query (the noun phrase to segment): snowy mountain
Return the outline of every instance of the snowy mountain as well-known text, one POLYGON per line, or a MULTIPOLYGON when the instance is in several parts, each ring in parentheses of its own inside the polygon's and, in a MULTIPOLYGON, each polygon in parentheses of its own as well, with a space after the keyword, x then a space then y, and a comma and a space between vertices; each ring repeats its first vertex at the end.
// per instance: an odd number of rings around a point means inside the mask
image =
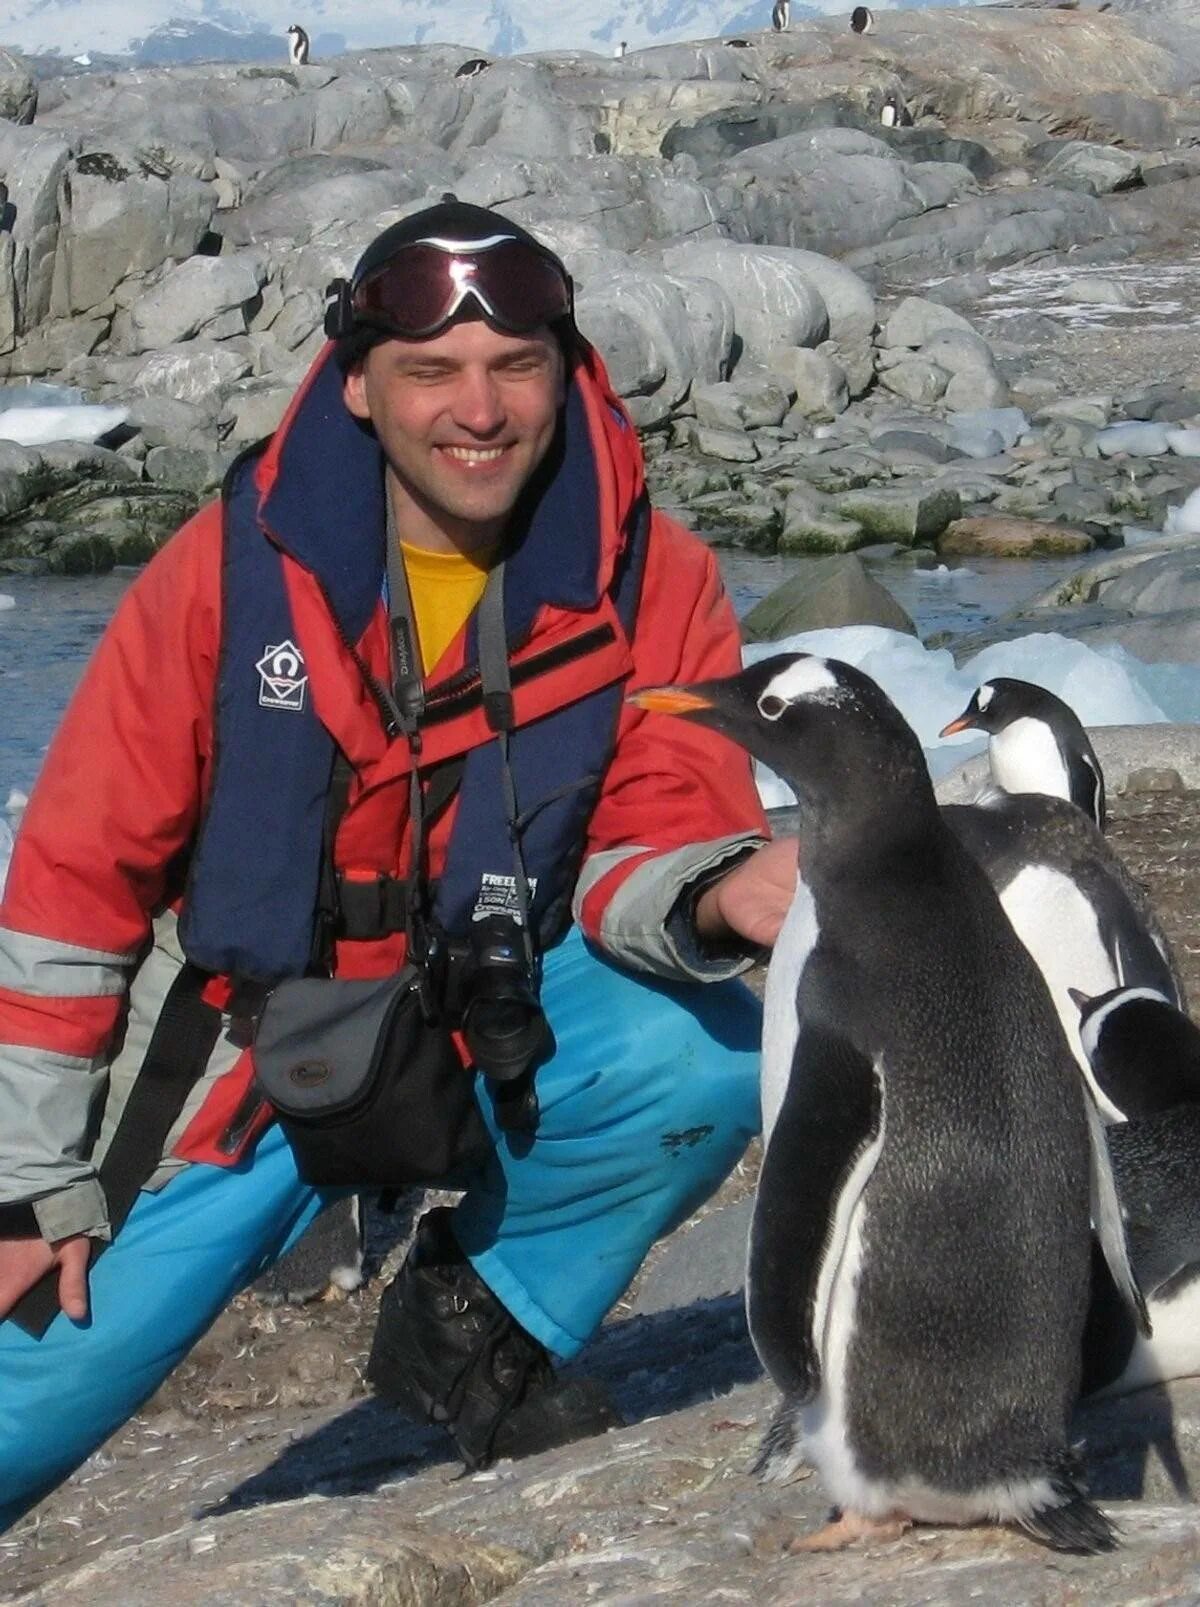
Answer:
MULTIPOLYGON (((0 0, 0 44, 30 55, 71 58, 130 57, 139 62, 286 60, 284 35, 289 23, 298 22, 309 32, 314 62, 346 50, 449 40, 497 55, 552 49, 592 50, 610 56, 618 39, 632 47, 732 34, 769 26, 771 0, 564 0, 548 8, 542 0, 285 0, 249 0, 246 5, 224 4, 219 0, 0 0)), ((793 1, 792 17, 848 13, 852 0, 822 0, 816 5, 793 1)))

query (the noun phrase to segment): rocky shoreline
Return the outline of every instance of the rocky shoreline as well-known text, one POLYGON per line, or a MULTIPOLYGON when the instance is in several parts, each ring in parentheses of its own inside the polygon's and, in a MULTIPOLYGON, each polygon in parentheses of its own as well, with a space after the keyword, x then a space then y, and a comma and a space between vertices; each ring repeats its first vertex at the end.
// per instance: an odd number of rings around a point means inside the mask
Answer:
MULTIPOLYGON (((1124 364, 1100 384, 1060 360, 1080 317, 1091 320, 1096 351, 1158 306, 1135 269, 1175 260, 1200 210, 1199 126, 1188 85, 1200 72, 1200 34, 1169 32, 1157 13, 1075 7, 883 13, 869 38, 847 34, 839 18, 806 22, 786 33, 649 48, 615 61, 580 52, 504 59, 469 80, 452 76, 470 46, 432 45, 363 52, 307 67, 215 66, 77 72, 38 79, 11 57, 0 66, 0 468, 0 571, 87 573, 143 560, 220 481, 235 453, 272 430, 321 340, 322 291, 382 225, 444 191, 504 207, 560 250, 577 280, 579 325, 601 350, 644 440, 655 494, 718 544, 784 554, 865 552, 876 563, 1119 548, 1141 530, 1200 533, 1200 508, 1176 512, 1200 483, 1200 348, 1191 281, 1176 285, 1175 365, 1124 364), (880 124, 884 98, 899 97, 901 125, 880 124), (1024 307, 1021 274, 1037 278, 1024 307)), ((1112 623, 1189 607, 1173 580, 1168 611, 1129 581, 1100 588, 1112 623)), ((1159 563, 1186 578, 1191 558, 1159 563)))

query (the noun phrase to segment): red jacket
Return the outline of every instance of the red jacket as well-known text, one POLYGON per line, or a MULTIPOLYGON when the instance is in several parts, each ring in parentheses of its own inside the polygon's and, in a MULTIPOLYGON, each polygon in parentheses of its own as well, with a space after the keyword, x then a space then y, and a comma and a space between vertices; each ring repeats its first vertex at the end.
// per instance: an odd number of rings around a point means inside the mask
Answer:
MULTIPOLYGON (((204 805, 213 756, 213 697, 221 639, 221 508, 204 507, 158 554, 127 592, 64 717, 22 821, 0 910, 0 1203, 32 1202, 43 1234, 104 1230, 105 1217, 93 1169, 113 1129, 163 993, 181 959, 174 933, 188 848, 204 805), (99 1142, 90 1155, 88 1135, 101 1102, 105 1112, 99 1142), (130 1022, 115 1045, 131 979, 130 1022)), ((624 962, 668 974, 730 974, 691 959, 667 933, 649 940, 694 877, 767 833, 746 755, 713 731, 625 706, 599 801, 590 819, 574 911, 586 935, 624 962)), ((514 666, 605 621, 616 627, 611 644, 518 686, 514 699, 518 725, 616 678, 630 689, 733 673, 741 663, 736 623, 710 551, 672 520, 653 514, 636 629, 628 641, 604 590, 590 614, 544 607, 514 666)), ((336 866, 349 876, 404 875, 408 850, 408 745, 388 739, 354 656, 340 639, 312 574, 285 555, 286 581, 316 711, 356 769, 336 843, 336 866)), ((626 515, 644 484, 640 449, 597 357, 588 352, 573 376, 586 406, 598 474, 605 584, 617 558, 626 515)), ((176 1157, 231 1161, 211 1145, 249 1081, 248 1057, 222 1045, 167 1146, 176 1157)), ((386 975, 403 959, 404 937, 338 944, 337 975, 386 975)), ((492 738, 478 708, 430 729, 421 762, 433 763, 492 738)), ((387 617, 382 601, 354 650, 379 680, 388 677, 387 617)), ((291 420, 304 400, 304 386, 256 470, 260 490, 270 490, 291 420)), ((454 806, 433 827, 429 843, 431 876, 440 873, 454 806)), ((462 632, 429 682, 429 698, 462 667, 462 632)))

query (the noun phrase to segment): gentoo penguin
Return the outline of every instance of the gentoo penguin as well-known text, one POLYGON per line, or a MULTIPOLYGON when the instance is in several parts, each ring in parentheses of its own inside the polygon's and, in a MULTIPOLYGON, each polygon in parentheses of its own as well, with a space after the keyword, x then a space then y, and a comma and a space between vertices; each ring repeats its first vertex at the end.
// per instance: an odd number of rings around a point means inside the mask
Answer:
POLYGON ((989 764, 994 784, 1009 793, 1043 793, 1070 800, 1094 819, 1101 831, 1106 826, 1106 804, 1103 772, 1086 731, 1072 707, 1049 690, 1018 678, 998 677, 983 683, 973 694, 964 712, 944 727, 941 737, 976 728, 989 734, 989 764))
POLYGON ((471 58, 459 66, 454 73, 454 78, 471 78, 479 75, 488 69, 490 62, 484 58, 471 58))
POLYGON ((774 0, 771 16, 772 29, 777 32, 787 31, 790 26, 790 0, 774 0))
POLYGON ((320 1214, 293 1247, 256 1281, 253 1289, 269 1301, 297 1304, 317 1299, 338 1299, 360 1287, 363 1281, 364 1224, 361 1200, 357 1195, 333 1202, 320 1214))
POLYGON ((894 91, 889 91, 882 104, 880 115, 881 125, 886 128, 911 125, 912 119, 899 95, 894 91))
POLYGON ((309 63, 310 47, 309 36, 303 28, 293 23, 287 30, 289 60, 292 65, 305 65, 309 63))
POLYGON ((634 694, 634 704, 688 718, 727 734, 788 781, 798 796, 802 876, 769 964, 764 1023, 762 1086, 765 1152, 750 1237, 747 1294, 752 1341, 783 1397, 758 1462, 765 1477, 787 1479, 805 1459, 818 1469, 842 1517, 793 1549, 833 1549, 864 1535, 893 1535, 911 1522, 1013 1522, 1054 1548, 1092 1552, 1115 1545, 1111 1524, 1082 1494, 1066 1430, 1079 1385, 1080 1345, 1090 1277, 1089 1173, 1093 1219, 1131 1305, 1137 1306, 1102 1134, 1035 966, 1005 919, 985 875, 942 818, 916 736, 881 689, 857 668, 808 655, 767 658, 731 678, 634 694))
POLYGON ((1115 1395, 1200 1372, 1200 1029, 1166 999, 1147 988, 1125 988, 1091 999, 1080 993, 1081 1035, 1097 1081, 1118 1118, 1106 1133, 1134 1271, 1145 1294, 1153 1331, 1150 1337, 1138 1333, 1103 1264, 1095 1263, 1093 1295, 1084 1337, 1082 1390, 1086 1394, 1115 1395))
POLYGON ((861 5, 855 7, 851 13, 850 24, 851 31, 859 35, 873 32, 875 28, 875 20, 873 12, 867 7, 861 5))
POLYGON ((1102 1090, 1095 1082, 1079 1032, 1079 1015, 1071 989, 1097 996, 1121 985, 1152 988, 1177 1005, 1184 1004, 1183 987, 1171 949, 1141 887, 1134 881, 1090 818, 1065 800, 1037 794, 1010 794, 991 789, 974 805, 943 805, 943 817, 987 873, 1015 930, 1040 969, 1076 1059, 1092 1087, 1104 1118, 1115 1119, 1102 1090))
POLYGON ((739 37, 726 38, 724 42, 727 48, 743 49, 744 48, 752 48, 752 41, 739 37))
POLYGON ((627 53, 628 45, 626 41, 623 40, 618 42, 615 48, 614 53, 614 59, 623 59, 627 53))

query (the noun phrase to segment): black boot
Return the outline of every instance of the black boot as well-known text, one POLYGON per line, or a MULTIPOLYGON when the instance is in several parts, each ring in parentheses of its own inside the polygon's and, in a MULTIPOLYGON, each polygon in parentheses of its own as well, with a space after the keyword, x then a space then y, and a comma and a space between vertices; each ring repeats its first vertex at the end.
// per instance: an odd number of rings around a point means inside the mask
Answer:
POLYGON ((624 1425, 604 1390, 595 1381, 557 1379, 545 1348, 521 1327, 467 1263, 452 1233, 450 1209, 438 1208, 423 1216, 407 1260, 383 1295, 366 1377, 382 1398, 417 1420, 443 1424, 449 1431, 468 1469, 481 1469, 497 1458, 525 1456, 624 1425))

